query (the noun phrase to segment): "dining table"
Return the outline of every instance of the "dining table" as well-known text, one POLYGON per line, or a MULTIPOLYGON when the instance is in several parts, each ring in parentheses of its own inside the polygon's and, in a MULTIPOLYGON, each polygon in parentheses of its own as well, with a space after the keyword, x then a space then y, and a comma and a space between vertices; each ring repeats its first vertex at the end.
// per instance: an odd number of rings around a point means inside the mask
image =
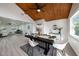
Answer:
MULTIPOLYGON (((51 38, 45 38, 38 36, 29 35, 25 35, 25 37, 30 38, 30 40, 34 40, 35 41, 44 43, 44 46, 40 46, 40 44, 36 45, 38 46, 43 49, 44 49, 44 53, 46 56, 50 48, 50 45, 53 45, 54 41, 54 40, 49 39, 51 38)), ((54 36, 53 36, 54 38, 56 37, 54 36)))

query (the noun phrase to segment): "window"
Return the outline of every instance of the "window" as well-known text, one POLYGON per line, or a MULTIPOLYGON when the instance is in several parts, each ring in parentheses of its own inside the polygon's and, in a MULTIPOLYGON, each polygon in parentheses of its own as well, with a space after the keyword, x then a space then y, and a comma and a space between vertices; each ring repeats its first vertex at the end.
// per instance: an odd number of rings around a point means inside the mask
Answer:
POLYGON ((70 34, 76 37, 79 37, 79 11, 73 15, 70 19, 70 34))
POLYGON ((73 20, 74 27, 75 35, 79 36, 79 16, 74 19, 73 20))

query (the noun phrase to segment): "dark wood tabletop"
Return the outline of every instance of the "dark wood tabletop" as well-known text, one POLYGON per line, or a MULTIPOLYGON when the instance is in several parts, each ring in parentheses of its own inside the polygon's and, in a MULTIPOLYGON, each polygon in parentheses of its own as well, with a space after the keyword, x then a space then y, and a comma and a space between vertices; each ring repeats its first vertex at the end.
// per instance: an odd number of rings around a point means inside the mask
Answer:
POLYGON ((52 45, 54 41, 55 40, 51 40, 46 38, 39 37, 35 37, 30 35, 25 35, 25 37, 29 37, 28 38, 36 40, 41 41, 45 43, 51 44, 52 45))

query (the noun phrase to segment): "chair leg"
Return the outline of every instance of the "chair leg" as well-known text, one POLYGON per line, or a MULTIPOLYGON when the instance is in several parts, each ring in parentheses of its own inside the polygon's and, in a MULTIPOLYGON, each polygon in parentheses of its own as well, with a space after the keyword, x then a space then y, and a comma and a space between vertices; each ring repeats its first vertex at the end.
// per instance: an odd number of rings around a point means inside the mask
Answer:
POLYGON ((57 49, 58 52, 63 56, 65 56, 65 52, 66 51, 62 50, 57 49))

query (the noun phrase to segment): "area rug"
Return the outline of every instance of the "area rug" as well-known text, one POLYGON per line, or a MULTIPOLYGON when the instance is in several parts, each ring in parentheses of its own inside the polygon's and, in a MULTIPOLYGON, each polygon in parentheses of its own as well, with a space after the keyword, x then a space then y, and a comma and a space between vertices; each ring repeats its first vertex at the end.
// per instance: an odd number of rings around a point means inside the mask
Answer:
POLYGON ((44 49, 41 48, 37 46, 33 47, 32 47, 28 44, 26 44, 20 47, 27 55, 28 53, 28 56, 56 56, 57 52, 57 49, 51 46, 48 53, 46 54, 48 55, 44 55, 44 49))

